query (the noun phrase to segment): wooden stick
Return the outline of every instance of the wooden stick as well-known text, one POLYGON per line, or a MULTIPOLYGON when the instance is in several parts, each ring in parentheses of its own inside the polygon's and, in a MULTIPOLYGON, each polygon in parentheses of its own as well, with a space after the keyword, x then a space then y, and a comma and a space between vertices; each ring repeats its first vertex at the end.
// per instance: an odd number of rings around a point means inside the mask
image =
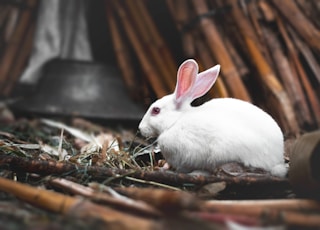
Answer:
POLYGON ((320 51, 320 32, 307 18, 301 11, 296 4, 295 1, 287 0, 278 1, 276 0, 271 0, 272 3, 287 20, 300 36, 304 38, 304 41, 312 47, 320 51))
POLYGON ((116 180, 121 179, 125 179, 125 176, 131 176, 140 179, 152 181, 169 185, 177 185, 179 186, 185 184, 204 185, 210 183, 220 182, 224 181, 227 185, 242 186, 246 187, 251 185, 268 186, 278 186, 280 188, 289 186, 287 179, 267 176, 247 177, 221 176, 205 176, 199 175, 195 176, 187 174, 162 171, 145 171, 137 169, 138 170, 127 169, 129 170, 92 166, 90 167, 78 165, 67 162, 32 160, 24 158, 11 156, 4 156, 0 158, 0 165, 6 165, 11 169, 15 171, 21 171, 43 175, 61 175, 68 172, 71 175, 82 173, 82 172, 88 174, 93 178, 97 180, 104 180, 109 177, 116 180))
POLYGON ((125 1, 128 8, 129 12, 133 19, 136 31, 140 36, 144 47, 148 50, 150 54, 150 58, 154 61, 154 68, 158 70, 161 75, 161 79, 163 79, 164 83, 168 89, 169 92, 173 92, 175 88, 176 78, 176 74, 177 68, 174 63, 175 63, 163 40, 160 34, 156 29, 157 28, 152 19, 145 8, 141 0, 136 2, 129 0, 125 1))
MULTIPOLYGON (((10 18, 11 11, 12 7, 9 5, 3 5, 5 6, 0 6, 0 28, 6 28, 6 26, 8 18, 10 18)), ((1 39, 5 40, 6 36, 5 37, 5 33, 3 33, 0 35, 4 38, 1 39)))
MULTIPOLYGON (((215 64, 213 58, 210 53, 203 41, 199 38, 198 37, 197 33, 193 33, 196 38, 194 39, 197 53, 205 69, 211 68, 215 64)), ((216 97, 228 97, 228 92, 226 88, 222 78, 219 77, 216 82, 212 89, 209 92, 209 96, 210 94, 211 98, 216 97)))
POLYGON ((27 202, 45 209, 55 212, 62 213, 66 213, 69 209, 78 204, 79 200, 52 192, 51 191, 47 191, 40 189, 34 188, 28 185, 24 185, 20 183, 7 179, 0 177, 0 190, 8 193, 12 194, 18 198, 22 199, 27 202))
POLYGON ((11 78, 7 79, 5 86, 3 90, 3 94, 7 96, 11 93, 13 88, 17 82, 24 69, 26 66, 32 50, 33 45, 33 41, 35 29, 35 22, 31 22, 24 40, 22 41, 21 50, 14 62, 14 68, 11 68, 11 78))
MULTIPOLYGON (((139 95, 139 90, 138 90, 136 81, 137 81, 132 63, 128 49, 128 48, 123 39, 118 28, 118 26, 115 19, 115 15, 114 15, 110 4, 106 5, 106 15, 109 26, 112 39, 113 45, 117 59, 117 62, 120 68, 126 86, 132 98, 137 99, 138 99, 139 95)), ((106 3, 108 2, 107 0, 106 3)))
MULTIPOLYGON (((146 28, 149 30, 156 47, 158 48, 158 51, 162 59, 166 60, 166 67, 170 70, 169 72, 174 74, 172 77, 174 84, 174 90, 175 86, 176 78, 177 66, 171 52, 170 51, 163 38, 157 29, 157 27, 147 10, 145 4, 143 4, 143 1, 137 1, 136 3, 138 7, 140 13, 146 24, 146 28)), ((133 1, 127 0, 128 2, 132 2, 133 1)))
POLYGON ((198 208, 202 202, 194 196, 189 193, 181 191, 173 191, 164 189, 150 188, 143 188, 129 187, 127 188, 123 187, 121 188, 116 188, 115 190, 122 194, 131 198, 143 201, 149 204, 154 207, 167 212, 176 212, 180 210, 193 210, 198 208))
MULTIPOLYGON (((229 90, 230 94, 234 97, 248 101, 252 101, 246 89, 236 68, 226 48, 223 43, 222 39, 215 24, 211 19, 207 18, 202 18, 200 21, 200 26, 205 37, 206 37, 207 43, 209 47, 215 58, 222 67, 221 70, 225 83, 229 90)), ((192 0, 193 5, 196 13, 200 16, 208 12, 208 8, 206 2, 203 0, 192 0)))
POLYGON ((156 72, 154 67, 147 54, 146 54, 139 38, 136 34, 135 32, 132 24, 126 13, 121 5, 118 1, 112 1, 114 8, 118 14, 121 19, 121 21, 133 47, 140 61, 145 74, 151 85, 157 97, 160 98, 168 94, 168 92, 165 88, 162 81, 161 80, 159 74, 156 72))
POLYGON ((298 6, 303 12, 311 22, 313 22, 317 28, 320 28, 320 24, 319 17, 320 6, 318 0, 296 0, 296 2, 298 6))
POLYGON ((17 25, 18 20, 21 15, 21 11, 23 11, 17 7, 11 6, 10 7, 10 15, 8 17, 5 30, 4 33, 4 38, 5 42, 8 42, 11 38, 11 37, 14 32, 15 28, 17 25))
POLYGON ((57 188, 63 189, 63 191, 67 191, 75 195, 80 195, 84 197, 88 198, 97 203, 107 205, 123 211, 131 213, 137 215, 137 214, 149 217, 157 217, 161 216, 161 213, 146 203, 127 198, 123 199, 113 197, 106 192, 98 191, 105 187, 100 188, 96 184, 96 190, 68 180, 61 178, 54 178, 49 181, 50 185, 57 188))
POLYGON ((298 226, 302 228, 309 228, 307 227, 314 228, 318 228, 320 225, 320 215, 311 213, 311 214, 306 213, 302 213, 287 211, 283 212, 280 212, 278 216, 278 219, 283 219, 283 222, 287 224, 288 225, 294 226, 298 226))
POLYGON ((83 216, 100 218, 106 222, 106 223, 113 224, 121 228, 130 229, 151 229, 153 223, 149 220, 140 218, 116 211, 109 208, 100 206, 84 200, 80 198, 75 198, 50 191, 39 189, 3 178, 0 177, 0 190, 8 193, 13 195, 22 200, 34 205, 56 213, 67 214, 74 217, 83 217, 83 216))
POLYGON ((246 5, 249 7, 245 8, 248 10, 248 14, 254 26, 254 30, 256 33, 257 37, 256 44, 258 49, 260 50, 264 57, 266 61, 269 65, 272 65, 272 60, 270 52, 268 52, 268 48, 266 44, 265 37, 263 31, 263 29, 260 22, 263 18, 269 22, 273 20, 275 16, 272 10, 273 9, 268 8, 267 2, 265 1, 260 1, 258 2, 251 2, 246 5), (260 8, 258 10, 257 7, 259 7, 255 5, 259 4, 260 8))
POLYGON ((266 223, 283 223, 289 226, 317 227, 320 226, 320 203, 316 201, 310 200, 301 200, 261 200, 239 201, 207 201, 202 204, 202 210, 218 213, 224 213, 230 215, 241 215, 259 218, 266 223))
POLYGON ((301 53, 304 57, 317 80, 320 85, 320 66, 318 62, 314 56, 311 49, 302 41, 299 38, 293 30, 289 28, 289 32, 295 44, 300 51, 301 53))
POLYGON ((282 50, 281 45, 276 36, 272 30, 267 28, 268 27, 263 27, 266 42, 269 47, 271 56, 273 57, 275 67, 277 70, 287 93, 291 100, 298 121, 301 127, 307 126, 308 127, 313 127, 313 119, 311 116, 305 96, 300 83, 297 77, 292 70, 288 60, 284 54, 282 50))
POLYGON ((232 7, 231 13, 236 24, 244 40, 246 45, 252 61, 256 68, 259 73, 258 77, 261 82, 267 91, 271 94, 272 98, 269 98, 269 102, 273 102, 273 108, 277 111, 273 111, 273 112, 279 120, 282 127, 290 132, 295 133, 299 133, 299 126, 296 119, 295 114, 290 101, 288 97, 281 84, 276 77, 271 68, 265 59, 262 53, 258 48, 256 44, 256 36, 250 25, 247 20, 246 17, 238 7, 236 0, 228 0, 228 2, 232 7))
POLYGON ((189 22, 190 18, 190 11, 188 6, 188 2, 184 0, 177 0, 173 1, 171 0, 167 0, 166 2, 173 19, 174 19, 177 29, 179 30, 181 34, 182 44, 184 52, 187 57, 195 57, 196 55, 196 50, 195 43, 193 39, 192 31, 190 30, 184 30, 184 26, 186 26, 185 24, 189 22))
POLYGON ((224 43, 237 69, 242 79, 244 79, 246 75, 248 75, 250 71, 249 70, 246 64, 242 58, 239 54, 238 50, 235 47, 228 36, 223 37, 224 43))
POLYGON ((289 52, 289 56, 296 70, 301 83, 302 83, 304 89, 306 93, 308 101, 309 101, 311 109, 312 110, 314 115, 314 119, 316 120, 318 127, 320 127, 320 117, 315 114, 320 114, 320 102, 315 94, 314 90, 312 88, 311 84, 301 63, 299 59, 298 54, 291 39, 290 39, 288 34, 281 19, 278 16, 277 20, 277 24, 281 34, 285 42, 289 52))
POLYGON ((263 211, 267 209, 287 211, 316 212, 320 212, 320 202, 312 200, 302 199, 281 199, 277 200, 235 200, 237 201, 229 200, 215 200, 207 201, 202 205, 203 210, 209 210, 228 213, 240 213, 248 215, 255 215, 263 213, 263 211))
POLYGON ((37 2, 37 0, 28 0, 27 2, 28 8, 23 11, 20 17, 20 19, 11 38, 9 43, 8 43, 4 52, 3 55, 4 58, 1 60, 0 67, 0 91, 1 93, 4 89, 5 83, 10 77, 10 72, 11 70, 14 66, 14 62, 17 57, 17 56, 21 49, 21 45, 25 36, 28 27, 32 17, 32 10, 36 6, 37 2))

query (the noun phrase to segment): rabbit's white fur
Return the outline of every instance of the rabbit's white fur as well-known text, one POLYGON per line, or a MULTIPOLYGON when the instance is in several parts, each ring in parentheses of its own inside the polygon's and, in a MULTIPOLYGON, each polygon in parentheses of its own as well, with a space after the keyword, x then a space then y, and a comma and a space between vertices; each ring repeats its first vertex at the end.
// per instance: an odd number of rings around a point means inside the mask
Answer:
MULTIPOLYGON (((240 162, 247 166, 251 166, 261 168, 267 170, 273 175, 282 177, 286 175, 286 169, 283 159, 283 135, 279 127, 272 117, 259 108, 247 102, 238 99, 228 98, 213 99, 200 106, 192 107, 190 104, 193 99, 199 97, 199 93, 195 96, 194 87, 200 88, 201 83, 196 79, 191 88, 192 93, 177 100, 178 88, 182 85, 181 81, 186 78, 183 74, 195 75, 179 68, 177 86, 175 92, 158 100, 151 105, 139 125, 139 129, 142 134, 147 137, 158 137, 158 143, 162 153, 168 163, 180 172, 189 172, 197 170, 213 171, 216 166, 228 162, 240 162), (159 108, 161 112, 157 113, 153 112, 154 108, 159 108), (179 74, 182 75, 179 79, 179 74)), ((196 64, 193 60, 189 60, 182 64, 180 68, 184 65, 188 65, 195 69, 197 74, 198 67, 192 67, 196 64)), ((219 65, 213 74, 218 76, 219 65)), ((215 80, 206 87, 211 88, 215 80)), ((209 90, 209 89, 204 89, 200 96, 209 90)), ((197 78, 197 75, 192 77, 197 78)))

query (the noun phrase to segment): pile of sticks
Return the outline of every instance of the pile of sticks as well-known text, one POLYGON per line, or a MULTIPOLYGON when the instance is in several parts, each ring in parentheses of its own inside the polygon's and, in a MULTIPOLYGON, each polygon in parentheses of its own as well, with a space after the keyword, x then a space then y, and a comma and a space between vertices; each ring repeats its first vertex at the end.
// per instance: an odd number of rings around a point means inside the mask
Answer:
MULTIPOLYGON (((308 1, 300 0, 294 1, 288 0, 280 1, 270 0, 244 1, 230 0, 226 1, 184 0, 171 1, 167 0, 166 6, 181 36, 185 58, 195 58, 199 64, 201 71, 218 63, 222 66, 221 75, 213 89, 209 94, 210 97, 234 97, 253 102, 266 110, 275 117, 286 134, 298 134, 302 131, 320 128, 320 64, 317 60, 320 54, 320 20, 319 16, 320 6, 314 0, 308 1)), ((172 92, 174 88, 178 65, 166 43, 168 42, 159 31, 155 22, 152 17, 152 12, 147 10, 152 6, 151 1, 125 1, 106 0, 107 17, 118 62, 129 89, 134 93, 139 92, 135 82, 136 74, 133 67, 129 50, 133 48, 143 71, 147 84, 156 97, 161 97, 172 92)))
POLYGON ((0 95, 9 95, 27 64, 27 62, 31 52, 35 27, 36 16, 38 0, 27 0, 25 1, 5 1, 0 4, 0 95))
MULTIPOLYGON (((178 61, 171 48, 169 36, 160 32, 158 23, 154 17, 154 2, 145 0, 134 1, 126 0, 104 0, 105 4, 107 23, 112 39, 116 57, 129 93, 135 99, 148 104, 155 99, 173 92, 175 86, 177 69, 182 60, 189 58, 196 59, 202 71, 218 63, 222 66, 220 76, 214 87, 207 96, 208 98, 221 97, 234 97, 249 101, 263 108, 274 116, 286 134, 298 134, 304 131, 320 128, 320 64, 318 60, 320 55, 320 20, 319 15, 320 7, 316 0, 285 0, 281 1, 271 0, 254 0, 248 1, 240 0, 190 0, 162 1, 164 7, 178 34, 180 33, 182 55, 178 61)), ((25 67, 31 52, 38 0, 28 0, 21 3, 6 1, 0 5, 0 95, 9 95, 25 67)))
MULTIPOLYGON (((225 229, 231 221, 242 229, 253 227, 261 228, 265 227, 274 228, 274 226, 282 226, 279 228, 304 228, 317 229, 320 223, 319 214, 320 206, 319 202, 305 199, 251 200, 233 201, 219 200, 205 201, 183 191, 172 191, 163 189, 130 187, 111 188, 102 184, 92 183, 86 186, 61 178, 51 178, 46 182, 51 186, 51 190, 41 189, 4 178, 0 177, 0 190, 16 197, 22 202, 33 205, 47 211, 66 216, 75 222, 85 216, 87 221, 96 218, 101 220, 100 226, 108 226, 108 229, 176 229, 176 226, 192 229, 199 227, 203 229, 225 229), (61 189, 75 196, 67 195, 52 191, 52 188, 61 189)), ((19 208, 12 207, 10 211, 14 210, 19 208)))

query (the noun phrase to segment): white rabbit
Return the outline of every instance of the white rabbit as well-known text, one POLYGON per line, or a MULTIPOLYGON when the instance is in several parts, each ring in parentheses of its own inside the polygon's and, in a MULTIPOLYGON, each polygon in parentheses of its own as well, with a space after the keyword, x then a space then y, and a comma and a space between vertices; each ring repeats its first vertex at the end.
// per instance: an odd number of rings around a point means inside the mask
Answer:
POLYGON ((200 106, 194 107, 190 105, 193 100, 202 96, 212 87, 218 76, 220 69, 218 65, 198 74, 198 65, 194 60, 190 59, 181 64, 177 73, 177 83, 174 93, 163 97, 152 104, 139 124, 140 133, 146 137, 158 137, 158 143, 162 153, 168 163, 179 172, 206 171, 212 172, 216 166, 229 162, 239 162, 245 165, 264 169, 273 175, 282 177, 286 175, 286 169, 283 158, 284 147, 282 131, 273 118, 261 109, 247 102, 238 99, 228 98, 213 99, 200 106))

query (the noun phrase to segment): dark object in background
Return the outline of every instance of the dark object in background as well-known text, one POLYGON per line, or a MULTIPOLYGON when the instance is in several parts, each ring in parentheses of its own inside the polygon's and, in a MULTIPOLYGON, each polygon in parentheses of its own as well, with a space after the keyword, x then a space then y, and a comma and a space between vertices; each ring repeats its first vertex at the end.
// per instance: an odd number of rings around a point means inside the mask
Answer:
MULTIPOLYGON (((123 125, 137 125, 144 113, 144 109, 138 104, 132 101, 126 91, 121 75, 114 66, 91 62, 64 60, 55 60, 47 63, 43 69, 43 75, 34 90, 28 93, 30 96, 23 95, 23 97, 15 103, 11 105, 11 109, 17 114, 25 115, 66 116, 77 116, 89 119, 112 123, 114 125, 115 123, 123 125)), ((17 94, 22 94, 18 91, 17 94)))
POLYGON ((289 180, 294 190, 299 196, 320 199, 320 131, 314 131, 303 135, 297 140, 293 147, 290 157, 289 180))

